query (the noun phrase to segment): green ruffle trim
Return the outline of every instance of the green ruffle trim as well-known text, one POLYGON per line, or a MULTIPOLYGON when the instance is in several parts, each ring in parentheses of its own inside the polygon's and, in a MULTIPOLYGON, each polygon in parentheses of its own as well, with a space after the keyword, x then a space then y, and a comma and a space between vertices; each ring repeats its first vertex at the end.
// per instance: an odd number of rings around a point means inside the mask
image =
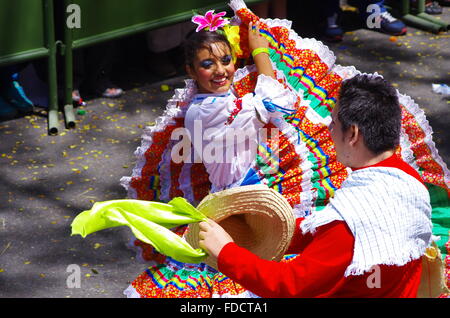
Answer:
POLYGON ((444 188, 434 185, 430 184, 426 184, 429 192, 432 210, 433 235, 441 237, 436 243, 445 259, 448 252, 445 244, 449 241, 450 219, 450 200, 447 192, 444 188))

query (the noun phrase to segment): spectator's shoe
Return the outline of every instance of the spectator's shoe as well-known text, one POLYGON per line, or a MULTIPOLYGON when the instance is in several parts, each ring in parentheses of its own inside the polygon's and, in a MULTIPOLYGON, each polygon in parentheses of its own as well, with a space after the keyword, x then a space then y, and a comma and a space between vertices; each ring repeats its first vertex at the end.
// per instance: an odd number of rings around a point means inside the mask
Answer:
POLYGON ((117 98, 123 95, 123 90, 120 88, 114 87, 113 87, 105 89, 102 93, 102 97, 109 98, 117 98))
POLYGON ((111 82, 109 78, 103 75, 98 78, 97 82, 92 84, 90 87, 92 92, 97 95, 100 96, 107 98, 118 98, 123 95, 124 91, 120 88, 111 82))
POLYGON ((2 91, 2 96, 13 106, 17 109, 20 113, 25 114, 33 112, 34 106, 32 102, 27 98, 23 89, 18 81, 11 81, 2 91))
POLYGON ((326 19, 327 21, 324 33, 325 40, 332 42, 337 42, 342 41, 343 37, 343 31, 342 29, 338 24, 339 13, 334 13, 334 14, 326 19))
POLYGON ((425 13, 432 15, 435 15, 442 14, 443 10, 442 8, 437 1, 434 1, 426 3, 425 8, 425 13))
POLYGON ((76 89, 72 91, 72 99, 75 107, 81 106, 85 106, 86 104, 83 100, 78 89, 76 89))
POLYGON ((326 40, 332 42, 338 42, 343 40, 343 31, 341 27, 337 25, 333 25, 335 26, 328 26, 325 30, 324 35, 326 40))
POLYGON ((393 17, 389 12, 385 11, 379 15, 376 19, 380 19, 376 21, 378 22, 379 20, 380 30, 382 32, 391 35, 399 36, 400 35, 405 35, 407 32, 407 28, 405 24, 401 21, 393 17))
POLYGON ((15 108, 11 105, 4 99, 1 96, 0 98, 0 120, 8 120, 17 117, 18 113, 17 109, 15 108))

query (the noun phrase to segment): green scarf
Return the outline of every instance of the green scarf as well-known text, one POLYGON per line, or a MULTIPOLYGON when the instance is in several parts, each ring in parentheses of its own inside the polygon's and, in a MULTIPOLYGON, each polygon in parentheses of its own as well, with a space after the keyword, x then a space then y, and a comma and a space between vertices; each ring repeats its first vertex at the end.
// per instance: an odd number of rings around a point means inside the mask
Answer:
POLYGON ((206 221, 207 217, 189 203, 183 198, 175 198, 166 204, 158 202, 128 199, 120 200, 114 200, 95 203, 91 210, 84 211, 77 216, 71 224, 72 230, 72 235, 80 234, 83 238, 94 232, 109 228, 121 226, 128 226, 132 231, 136 238, 146 243, 150 244, 160 253, 173 258, 178 261, 186 263, 199 263, 206 258, 207 254, 201 249, 195 249, 191 246, 182 238, 169 229, 179 226, 197 222, 206 221))

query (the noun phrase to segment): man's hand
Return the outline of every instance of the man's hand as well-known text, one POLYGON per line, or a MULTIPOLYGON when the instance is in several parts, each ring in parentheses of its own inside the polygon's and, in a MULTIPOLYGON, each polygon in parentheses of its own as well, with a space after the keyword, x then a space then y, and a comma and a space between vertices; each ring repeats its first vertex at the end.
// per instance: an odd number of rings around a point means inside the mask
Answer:
POLYGON ((229 234, 218 224, 209 218, 206 222, 199 223, 200 230, 199 235, 199 244, 201 248, 205 249, 210 256, 217 258, 220 252, 224 246, 230 242, 233 242, 233 240, 229 234))

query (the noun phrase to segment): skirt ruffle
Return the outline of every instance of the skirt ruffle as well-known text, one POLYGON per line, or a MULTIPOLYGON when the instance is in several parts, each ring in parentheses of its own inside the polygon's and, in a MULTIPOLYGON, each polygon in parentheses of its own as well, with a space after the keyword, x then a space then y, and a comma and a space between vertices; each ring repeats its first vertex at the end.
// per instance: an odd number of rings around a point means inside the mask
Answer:
MULTIPOLYGON (((291 21, 276 19, 260 19, 247 9, 243 0, 232 0, 230 4, 236 15, 234 19, 240 24, 240 46, 242 54, 238 57, 250 64, 236 71, 233 87, 238 96, 242 96, 255 90, 257 71, 251 60, 248 44, 247 25, 251 22, 261 21, 261 34, 270 41, 270 57, 278 81, 298 95, 295 113, 284 116, 283 120, 272 122, 264 127, 269 131, 274 128, 276 132, 259 145, 257 156, 242 183, 263 183, 281 193, 290 203, 299 218, 324 207, 348 175, 348 169, 338 162, 328 127, 341 85, 344 80, 361 73, 352 66, 337 65, 334 53, 320 41, 301 38, 291 27, 291 21)), ((175 163, 171 160, 170 153, 175 142, 169 138, 175 129, 182 128, 187 107, 197 91, 194 82, 187 79, 185 88, 176 90, 173 97, 168 103, 166 112, 157 121, 155 126, 145 129, 141 145, 136 152, 137 162, 131 177, 123 177, 120 182, 127 189, 129 198, 166 202, 177 196, 182 196, 195 205, 212 190, 208 174, 202 163, 175 163)), ((448 240, 448 225, 450 221, 450 173, 445 163, 441 158, 432 139, 432 130, 422 110, 411 98, 398 92, 402 113, 401 143, 396 151, 404 160, 418 171, 428 186, 434 211, 439 208, 442 213, 439 220, 432 218, 434 224, 447 225, 447 234, 437 243, 447 263, 446 274, 450 273, 450 264, 445 244, 448 240), (432 200, 444 192, 447 202, 432 200)), ((209 297, 249 295, 244 289, 227 278, 202 264, 184 266, 154 252, 153 247, 135 240, 132 245, 140 251, 141 260, 158 263, 150 267, 135 280, 127 290, 127 295, 147 297, 209 297)))
MULTIPOLYGON (((165 262, 161 264, 155 264, 149 267, 134 280, 124 293, 128 298, 258 298, 258 296, 244 288, 213 268, 205 264, 192 264, 180 263, 168 257, 165 262)), ((287 254, 281 262, 289 262, 296 256, 287 254)))

